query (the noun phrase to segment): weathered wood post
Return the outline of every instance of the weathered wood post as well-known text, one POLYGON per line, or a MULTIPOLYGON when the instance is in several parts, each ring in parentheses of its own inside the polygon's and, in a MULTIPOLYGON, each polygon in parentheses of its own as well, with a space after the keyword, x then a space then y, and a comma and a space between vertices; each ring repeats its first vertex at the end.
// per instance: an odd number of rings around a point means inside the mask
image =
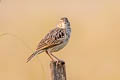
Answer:
POLYGON ((67 80, 66 77, 66 71, 65 66, 65 62, 61 61, 56 62, 58 61, 51 61, 50 66, 51 72, 51 76, 52 80, 67 80))

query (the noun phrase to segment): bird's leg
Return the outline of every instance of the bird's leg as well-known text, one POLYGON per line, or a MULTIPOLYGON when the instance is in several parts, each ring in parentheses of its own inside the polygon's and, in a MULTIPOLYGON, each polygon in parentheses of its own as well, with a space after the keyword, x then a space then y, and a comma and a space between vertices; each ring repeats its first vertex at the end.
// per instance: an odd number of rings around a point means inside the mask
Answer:
POLYGON ((53 62, 54 60, 51 56, 47 50, 46 51, 46 52, 51 59, 53 62))
POLYGON ((52 56, 59 61, 60 61, 60 59, 56 57, 56 56, 51 53, 52 56))
POLYGON ((64 64, 64 61, 58 58, 54 55, 51 53, 51 54, 54 58, 58 60, 57 62, 63 62, 64 64))

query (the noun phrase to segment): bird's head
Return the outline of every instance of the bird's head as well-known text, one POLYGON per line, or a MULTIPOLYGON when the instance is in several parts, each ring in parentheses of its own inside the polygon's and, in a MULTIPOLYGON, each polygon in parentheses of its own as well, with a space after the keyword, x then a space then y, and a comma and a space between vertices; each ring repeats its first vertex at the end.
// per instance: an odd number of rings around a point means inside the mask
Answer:
POLYGON ((65 28, 70 27, 70 21, 69 23, 68 18, 64 17, 60 19, 58 25, 57 23, 57 27, 61 28, 65 28))

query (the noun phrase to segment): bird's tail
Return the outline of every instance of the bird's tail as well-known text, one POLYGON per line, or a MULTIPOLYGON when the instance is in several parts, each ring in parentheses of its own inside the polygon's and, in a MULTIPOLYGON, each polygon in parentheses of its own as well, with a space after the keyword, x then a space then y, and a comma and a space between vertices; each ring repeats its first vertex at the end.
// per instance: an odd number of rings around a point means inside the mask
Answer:
POLYGON ((26 63, 28 63, 34 56, 43 52, 45 50, 39 50, 35 51, 31 56, 30 54, 30 58, 29 56, 26 63))

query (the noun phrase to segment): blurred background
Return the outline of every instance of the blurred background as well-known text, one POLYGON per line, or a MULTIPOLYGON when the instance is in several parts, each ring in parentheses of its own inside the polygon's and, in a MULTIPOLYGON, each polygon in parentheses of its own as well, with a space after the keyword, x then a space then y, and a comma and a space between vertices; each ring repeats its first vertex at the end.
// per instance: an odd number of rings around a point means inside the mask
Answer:
POLYGON ((66 62, 67 76, 67 80, 120 80, 120 0, 0 0, 0 80, 50 80, 50 68, 49 66, 50 62, 50 58, 44 53, 39 55, 27 64, 26 63, 26 59, 32 54, 32 50, 34 51, 39 42, 49 30, 53 29, 61 17, 67 16, 70 19, 72 31, 71 38, 68 45, 62 50, 54 54, 66 62))

